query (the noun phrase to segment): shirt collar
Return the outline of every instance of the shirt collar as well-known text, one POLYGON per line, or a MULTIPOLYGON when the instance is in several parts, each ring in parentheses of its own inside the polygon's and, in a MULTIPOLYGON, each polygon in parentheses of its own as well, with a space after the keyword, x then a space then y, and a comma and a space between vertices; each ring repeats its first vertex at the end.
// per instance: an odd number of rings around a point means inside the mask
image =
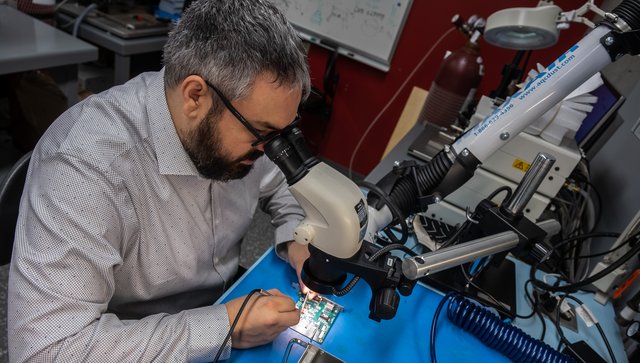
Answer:
POLYGON ((153 79, 149 85, 149 91, 147 95, 147 113, 149 117, 151 137, 151 141, 155 149, 160 174, 171 175, 200 175, 192 161, 186 152, 182 143, 179 138, 168 108, 164 82, 164 68, 159 72, 159 76, 153 79))

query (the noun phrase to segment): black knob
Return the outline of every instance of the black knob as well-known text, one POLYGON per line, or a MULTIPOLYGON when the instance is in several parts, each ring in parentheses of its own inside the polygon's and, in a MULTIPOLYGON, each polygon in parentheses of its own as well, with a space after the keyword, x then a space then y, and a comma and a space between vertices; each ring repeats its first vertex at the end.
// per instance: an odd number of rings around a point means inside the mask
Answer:
POLYGON ((376 317, 378 321, 381 319, 387 320, 391 319, 395 316, 398 306, 400 298, 398 294, 394 288, 382 288, 377 291, 375 297, 372 301, 371 313, 372 317, 376 317))
POLYGON ((403 296, 407 296, 411 295, 412 291, 415 286, 416 281, 414 280, 409 280, 405 278, 403 278, 401 282, 399 284, 397 288, 398 292, 403 296))

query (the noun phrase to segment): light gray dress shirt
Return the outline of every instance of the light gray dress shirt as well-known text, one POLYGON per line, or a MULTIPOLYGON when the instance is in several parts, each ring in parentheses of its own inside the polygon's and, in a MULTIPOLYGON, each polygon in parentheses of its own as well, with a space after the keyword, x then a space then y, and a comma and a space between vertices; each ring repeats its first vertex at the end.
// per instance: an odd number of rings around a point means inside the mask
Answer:
MULTIPOLYGON (((263 155, 246 178, 225 183, 213 182, 200 176, 179 140, 168 109, 161 72, 146 73, 121 86, 91 97, 69 109, 49 128, 34 150, 22 199, 10 272, 8 300, 8 329, 9 355, 12 362, 32 361, 37 362, 141 362, 145 361, 174 362, 212 360, 230 327, 225 305, 211 305, 230 284, 237 270, 241 239, 248 229, 257 206, 271 214, 277 243, 291 240, 293 229, 303 217, 303 212, 289 193, 283 174, 263 155)), ((227 344, 222 357, 228 357, 231 348, 227 344)))

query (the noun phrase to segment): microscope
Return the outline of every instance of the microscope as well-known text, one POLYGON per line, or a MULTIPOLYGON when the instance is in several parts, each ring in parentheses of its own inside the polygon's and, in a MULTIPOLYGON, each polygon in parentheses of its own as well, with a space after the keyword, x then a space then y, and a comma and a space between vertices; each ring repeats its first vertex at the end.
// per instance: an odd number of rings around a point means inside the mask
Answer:
POLYGON ((393 255, 387 247, 400 248, 406 236, 389 246, 381 247, 375 243, 379 232, 399 223, 406 233, 406 219, 413 213, 424 211, 430 204, 437 203, 468 181, 478 166, 492 154, 598 71, 624 54, 638 54, 640 49, 640 0, 625 0, 610 13, 606 13, 603 21, 581 40, 509 98, 491 114, 438 153, 428 164, 420 165, 410 162, 401 162, 376 185, 371 185, 366 199, 356 184, 309 153, 299 129, 293 129, 265 145, 265 153, 284 173, 291 192, 304 210, 306 217, 293 232, 296 243, 309 244, 310 257, 303 266, 302 279, 309 288, 320 293, 345 294, 352 287, 353 281, 344 286, 348 274, 364 279, 371 288, 370 318, 377 321, 394 318, 400 297, 410 295, 417 279, 480 257, 509 252, 528 255, 541 262, 548 257, 550 249, 543 240, 559 231, 559 224, 555 221, 531 222, 522 215, 522 210, 555 160, 551 155, 539 154, 513 195, 500 206, 488 201, 481 202, 474 214, 479 222, 467 242, 404 259, 393 255))

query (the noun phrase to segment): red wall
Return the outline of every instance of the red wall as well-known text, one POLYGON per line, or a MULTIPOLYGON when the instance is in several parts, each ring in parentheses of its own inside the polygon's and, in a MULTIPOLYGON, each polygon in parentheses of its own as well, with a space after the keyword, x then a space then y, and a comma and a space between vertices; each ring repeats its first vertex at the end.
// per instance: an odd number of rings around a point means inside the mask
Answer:
MULTIPOLYGON (((345 57, 339 57, 335 66, 340 77, 334 100, 333 111, 319 150, 321 156, 347 167, 358 142, 370 124, 397 91, 437 39, 452 27, 450 20, 454 14, 460 14, 465 20, 474 14, 486 19, 489 15, 498 10, 511 7, 535 7, 538 1, 504 0, 481 1, 458 0, 440 1, 414 0, 391 62, 391 70, 385 73, 345 57)), ((464 45, 466 38, 457 30, 447 36, 419 68, 366 136, 353 161, 353 171, 365 175, 371 171, 379 161, 413 86, 428 89, 446 50, 454 50, 464 45)), ((500 83, 502 66, 511 62, 516 51, 497 48, 481 40, 481 52, 485 66, 485 74, 477 95, 487 95, 500 83)), ((538 62, 546 66, 582 37, 588 28, 584 25, 573 23, 570 29, 561 31, 559 42, 550 48, 533 52, 527 68, 530 69, 538 62)), ((322 90, 322 78, 329 51, 312 44, 309 54, 312 83, 322 90)), ((586 1, 565 0, 555 2, 565 11, 576 9, 586 1)))

